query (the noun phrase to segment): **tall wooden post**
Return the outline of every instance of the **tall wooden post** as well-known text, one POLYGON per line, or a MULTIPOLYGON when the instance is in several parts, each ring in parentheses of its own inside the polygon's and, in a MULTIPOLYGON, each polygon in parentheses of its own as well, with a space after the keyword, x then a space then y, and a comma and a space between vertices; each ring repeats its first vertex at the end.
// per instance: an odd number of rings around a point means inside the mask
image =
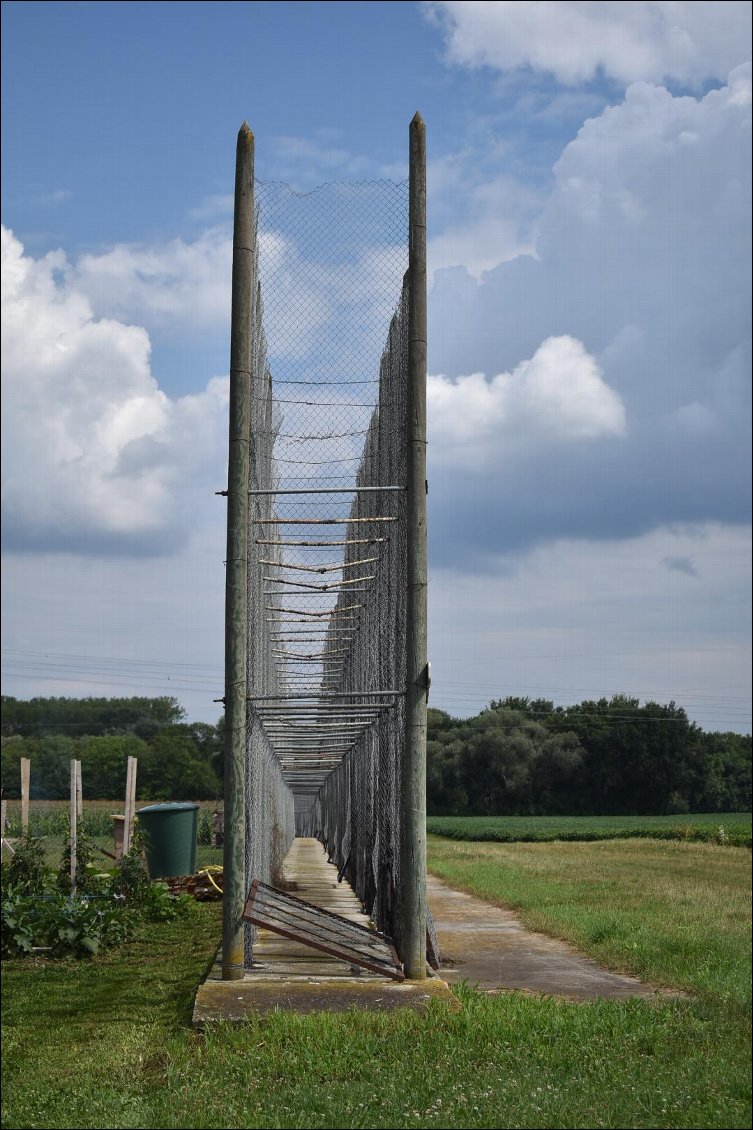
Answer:
POLYGON ((426 156, 425 123, 418 112, 410 122, 409 203, 409 366, 407 409, 407 647, 405 739, 401 779, 401 956, 407 978, 420 980, 426 977, 426 743, 428 679, 427 640, 426 419, 427 338, 426 214, 426 156))
POLYGON ((77 888, 77 859, 78 837, 78 784, 80 763, 74 759, 70 761, 70 881, 71 895, 75 896, 77 888))
POLYGON ((137 757, 129 756, 127 760, 127 770, 123 836, 122 853, 127 854, 130 850, 132 841, 133 825, 135 814, 135 805, 137 770, 137 757))
POLYGON ((76 787, 76 805, 77 817, 80 821, 82 819, 83 811, 82 782, 81 760, 77 760, 76 787))
POLYGON ((242 915, 245 902, 245 786, 248 626, 247 556, 248 548, 252 339, 255 233, 253 188, 254 166, 254 136, 245 121, 237 137, 233 249, 230 366, 229 446, 227 501, 226 603, 225 614, 225 765, 222 978, 229 981, 244 977, 244 930, 242 915))
POLYGON ((21 757, 20 762, 21 788, 21 830, 22 836, 27 836, 29 828, 29 810, 30 788, 30 759, 21 757))

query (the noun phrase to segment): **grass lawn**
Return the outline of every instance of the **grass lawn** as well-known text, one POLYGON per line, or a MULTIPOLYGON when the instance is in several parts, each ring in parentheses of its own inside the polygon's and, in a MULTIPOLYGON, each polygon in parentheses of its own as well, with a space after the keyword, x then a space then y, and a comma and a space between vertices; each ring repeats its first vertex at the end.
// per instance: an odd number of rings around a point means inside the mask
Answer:
POLYGON ((3 1125, 7 1127, 239 1127, 743 1127, 750 1126, 749 853, 740 848, 638 841, 577 844, 467 844, 431 839, 431 868, 470 890, 481 882, 484 896, 520 905, 523 916, 565 937, 580 929, 584 947, 620 968, 636 968, 657 982, 696 989, 693 999, 652 1004, 642 1001, 572 1003, 518 994, 487 998, 461 988, 462 1010, 454 1015, 437 1005, 425 1019, 410 1012, 305 1016, 277 1013, 235 1028, 222 1026, 201 1037, 188 1028, 193 993, 219 938, 220 907, 192 904, 186 920, 148 927, 136 941, 86 963, 10 961, 4 964, 3 1125), (662 927, 657 943, 649 946, 639 929, 644 921, 647 935, 662 927))

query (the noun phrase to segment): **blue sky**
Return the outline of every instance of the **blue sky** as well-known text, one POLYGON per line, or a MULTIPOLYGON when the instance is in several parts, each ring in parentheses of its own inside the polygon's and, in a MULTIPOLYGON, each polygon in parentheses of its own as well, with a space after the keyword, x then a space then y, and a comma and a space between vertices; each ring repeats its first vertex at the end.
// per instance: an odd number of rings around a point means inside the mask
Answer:
POLYGON ((325 181, 404 177, 408 121, 419 107, 429 137, 432 704, 463 715, 508 692, 571 702, 616 691, 679 702, 707 728, 750 729, 750 47, 750 6, 744 3, 271 3, 9 3, 3 4, 4 530, 4 691, 11 694, 177 693, 193 717, 215 719, 222 680, 222 527, 213 492, 224 477, 230 218, 235 133, 245 117, 256 134, 257 175, 309 189, 325 181))

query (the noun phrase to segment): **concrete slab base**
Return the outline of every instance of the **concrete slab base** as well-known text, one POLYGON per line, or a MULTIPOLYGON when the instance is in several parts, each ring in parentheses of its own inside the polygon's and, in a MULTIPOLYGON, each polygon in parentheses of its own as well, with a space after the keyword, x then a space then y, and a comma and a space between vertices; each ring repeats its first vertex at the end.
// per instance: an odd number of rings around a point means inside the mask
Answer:
POLYGON ((437 978, 430 978, 423 982, 398 982, 376 977, 321 977, 284 972, 236 981, 208 980, 199 988, 194 1005, 193 1022, 195 1027, 202 1028, 220 1020, 238 1022, 246 1020, 251 1014, 263 1014, 277 1010, 292 1011, 302 1014, 325 1011, 340 1012, 353 1008, 370 1011, 391 1011, 403 1007, 424 1013, 432 1000, 441 1000, 455 1011, 461 1006, 445 982, 437 978))

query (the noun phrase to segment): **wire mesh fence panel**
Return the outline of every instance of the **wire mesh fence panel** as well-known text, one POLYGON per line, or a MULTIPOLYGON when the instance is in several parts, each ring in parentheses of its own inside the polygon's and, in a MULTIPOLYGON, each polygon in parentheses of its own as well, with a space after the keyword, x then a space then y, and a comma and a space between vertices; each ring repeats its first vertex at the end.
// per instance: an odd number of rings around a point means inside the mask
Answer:
MULTIPOLYGON (((408 184, 383 181, 352 185, 330 184, 303 195, 280 183, 256 182, 258 273, 254 313, 256 328, 251 383, 252 395, 249 556, 249 648, 247 738, 247 878, 274 883, 293 834, 318 837, 381 929, 395 936, 400 854, 399 785, 404 726, 406 573, 406 477, 408 184)), ((253 936, 249 931, 245 955, 250 959, 253 936)))

